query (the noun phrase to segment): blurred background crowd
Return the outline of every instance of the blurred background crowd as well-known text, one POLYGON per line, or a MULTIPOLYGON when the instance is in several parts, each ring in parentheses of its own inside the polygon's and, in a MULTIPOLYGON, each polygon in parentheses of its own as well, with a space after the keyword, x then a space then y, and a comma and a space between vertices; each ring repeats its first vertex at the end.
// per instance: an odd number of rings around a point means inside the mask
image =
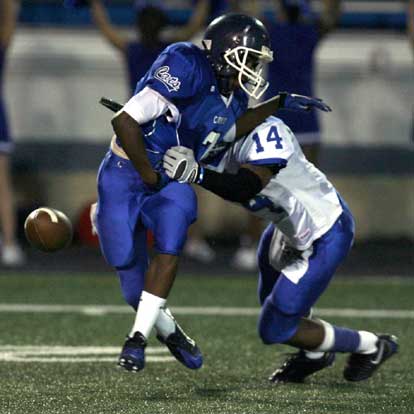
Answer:
MULTIPOLYGON (((213 18, 230 11, 247 13, 262 19, 270 32, 275 59, 268 69, 269 89, 266 97, 285 91, 322 97, 334 110, 327 115, 278 113, 297 135, 308 157, 326 173, 348 202, 356 218, 358 242, 379 241, 394 247, 401 246, 414 252, 414 1, 380 0, 166 0, 162 1, 92 0, 82 9, 68 10, 57 0, 1 0, 0 41, 0 105, 0 199, 1 263, 5 266, 18 266, 26 261, 22 224, 28 212, 42 204, 63 210, 74 222, 77 245, 97 247, 97 242, 90 232, 89 207, 96 197, 96 173, 111 138, 110 112, 97 104, 102 95, 125 103, 138 81, 167 43, 190 40, 198 44, 204 28, 213 18)), ((247 212, 199 189, 199 220, 192 230, 185 249, 186 255, 197 261, 208 262, 216 260, 222 251, 226 252, 225 263, 239 269, 254 270, 256 242, 264 224, 249 217, 247 212)))

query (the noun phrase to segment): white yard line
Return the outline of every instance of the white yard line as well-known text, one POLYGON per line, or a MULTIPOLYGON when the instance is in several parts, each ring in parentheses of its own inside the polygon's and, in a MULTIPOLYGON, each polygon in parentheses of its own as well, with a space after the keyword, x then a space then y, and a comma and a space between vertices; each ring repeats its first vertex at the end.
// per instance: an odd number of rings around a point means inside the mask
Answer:
MULTIPOLYGON (((100 346, 102 347, 94 346, 55 346, 41 345, 37 346, 33 345, 26 346, 8 345, 0 345, 0 353, 7 353, 12 352, 17 355, 30 355, 35 353, 37 356, 44 355, 88 355, 116 355, 120 352, 121 346, 100 346)), ((147 347, 145 351, 146 355, 161 354, 168 354, 169 350, 165 347, 147 347)))
MULTIPOLYGON (((0 313, 79 313, 91 316, 100 316, 110 314, 131 314, 132 310, 128 306, 120 305, 62 305, 40 304, 19 304, 15 303, 7 304, 4 303, 0 305, 0 313)), ((378 319, 414 319, 414 310, 388 309, 367 309, 345 308, 316 308, 313 314, 325 317, 375 318, 378 319)), ((257 316, 261 309, 254 307, 201 307, 173 307, 172 312, 176 315, 215 316, 257 316)))
MULTIPOLYGON (((0 362, 30 362, 53 363, 63 362, 68 363, 107 362, 116 363, 121 347, 105 346, 100 347, 96 346, 51 346, 43 345, 37 346, 31 345, 27 346, 9 345, 2 345, 0 348, 0 362)), ((158 355, 169 353, 168 349, 164 347, 148 347, 146 350, 146 362, 171 362, 176 360, 171 356, 158 355)))
MULTIPOLYGON (((4 355, 0 353, 0 362, 29 362, 52 363, 75 363, 106 362, 110 362, 115 364, 117 361, 117 356, 109 357, 88 357, 84 358, 72 357, 68 358, 62 357, 47 357, 49 358, 27 357, 23 358, 18 356, 12 355, 4 355)), ((168 356, 160 357, 154 356, 146 357, 146 362, 174 362, 176 358, 168 356)))

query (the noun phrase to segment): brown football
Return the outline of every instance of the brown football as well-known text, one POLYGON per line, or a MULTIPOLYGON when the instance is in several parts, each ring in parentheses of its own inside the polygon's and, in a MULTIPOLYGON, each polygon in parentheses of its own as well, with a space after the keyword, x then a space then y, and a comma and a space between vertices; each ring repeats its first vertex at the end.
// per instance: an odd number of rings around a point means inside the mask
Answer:
POLYGON ((34 247, 45 252, 54 252, 62 249, 68 246, 72 239, 73 232, 71 222, 65 214, 58 210, 46 207, 41 207, 30 213, 25 222, 24 227, 26 237, 30 244, 34 247))

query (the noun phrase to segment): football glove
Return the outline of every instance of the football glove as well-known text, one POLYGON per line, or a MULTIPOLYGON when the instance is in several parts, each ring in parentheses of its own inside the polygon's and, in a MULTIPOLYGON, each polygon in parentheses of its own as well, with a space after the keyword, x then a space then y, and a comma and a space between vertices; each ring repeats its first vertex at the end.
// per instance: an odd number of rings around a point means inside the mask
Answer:
POLYGON ((181 183, 194 183, 198 182, 200 170, 201 169, 194 157, 194 154, 192 150, 183 146, 177 146, 175 147, 171 147, 165 154, 163 160, 163 166, 168 177, 181 183))
POLYGON ((285 92, 279 92, 280 102, 280 109, 286 109, 304 111, 308 111, 313 108, 321 110, 327 112, 331 112, 332 110, 328 105, 324 103, 321 99, 304 96, 302 95, 292 94, 285 92))

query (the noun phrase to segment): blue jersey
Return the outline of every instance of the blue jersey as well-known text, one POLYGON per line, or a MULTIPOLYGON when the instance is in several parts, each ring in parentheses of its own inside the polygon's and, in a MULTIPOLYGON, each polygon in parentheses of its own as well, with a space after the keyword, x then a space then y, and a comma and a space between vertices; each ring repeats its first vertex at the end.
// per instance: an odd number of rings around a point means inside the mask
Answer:
MULTIPOLYGON (((313 97, 314 54, 319 38, 319 33, 316 24, 302 24, 275 24, 269 28, 270 39, 275 51, 275 59, 268 65, 268 75, 269 87, 267 91, 266 98, 267 99, 282 91, 300 94, 313 97)), ((319 130, 319 126, 316 111, 313 110, 308 113, 280 110, 277 116, 284 121, 292 130, 296 134, 315 132, 319 130)))
POLYGON ((145 74, 162 51, 168 44, 161 43, 158 47, 150 48, 146 46, 139 42, 130 42, 127 46, 126 54, 125 55, 127 66, 129 85, 131 93, 134 91, 138 82, 145 74))
POLYGON ((135 95, 147 87, 155 91, 176 107, 179 113, 179 118, 177 122, 172 122, 168 119, 168 113, 142 125, 145 143, 150 161, 156 169, 162 164, 163 154, 172 146, 182 145, 192 149, 197 160, 213 164, 219 161, 231 143, 234 137, 226 133, 234 127, 237 118, 246 111, 248 103, 247 95, 241 90, 236 90, 227 105, 219 92, 215 76, 211 66, 204 52, 192 43, 182 42, 170 45, 159 56, 145 76, 140 80, 136 87, 135 95))

